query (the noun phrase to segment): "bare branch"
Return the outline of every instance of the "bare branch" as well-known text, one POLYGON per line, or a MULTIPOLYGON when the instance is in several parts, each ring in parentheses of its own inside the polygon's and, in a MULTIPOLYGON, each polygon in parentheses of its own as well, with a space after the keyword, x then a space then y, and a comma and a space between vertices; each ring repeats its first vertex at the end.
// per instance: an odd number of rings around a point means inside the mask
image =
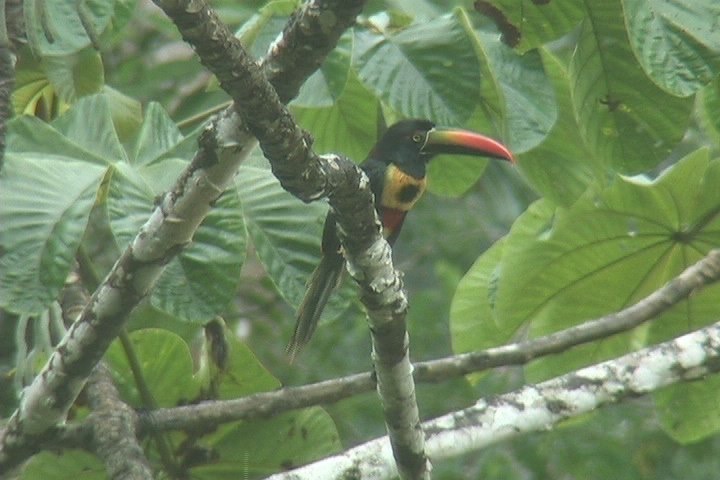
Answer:
MULTIPOLYGON (((514 392, 480 400, 472 407, 443 416, 423 424, 427 437, 427 446, 429 458, 436 460, 458 456, 530 432, 542 432, 565 420, 583 415, 597 408, 649 393, 672 384, 701 379, 706 375, 720 371, 720 322, 668 342, 570 373, 539 384, 526 386, 514 392)), ((383 437, 298 469, 271 476, 268 480, 295 479, 342 479, 346 478, 375 479, 393 478, 396 474, 388 438, 383 437)))
MULTIPOLYGON (((416 381, 436 382, 495 367, 525 364, 533 359, 567 350, 573 346, 603 338, 632 328, 657 316, 707 285, 717 281, 720 276, 720 250, 713 250, 703 259, 691 266, 663 287, 626 309, 544 337, 476 352, 414 364, 416 381)), ((288 387, 272 392, 265 392, 229 401, 210 401, 195 405, 161 409, 140 414, 138 427, 143 431, 161 431, 213 426, 233 421, 277 415, 289 410, 331 403, 370 391, 376 386, 371 371, 350 376, 298 387, 288 387)), ((87 424, 57 430, 47 441, 48 445, 85 446, 92 433, 87 424)))
POLYGON ((416 377, 425 381, 442 381, 448 378, 501 366, 525 364, 536 358, 562 352, 575 346, 605 338, 631 329, 658 316, 680 301, 684 300, 704 287, 720 280, 720 250, 716 249, 709 252, 705 257, 689 267, 665 285, 633 305, 619 312, 610 314, 549 335, 482 351, 463 354, 440 361, 426 362, 416 365, 416 377))
MULTIPOLYGON (((720 250, 713 250, 707 256, 688 268, 669 283, 626 309, 543 337, 475 352, 414 364, 414 375, 417 382, 435 382, 444 381, 471 373, 504 366, 525 364, 534 359, 561 352, 578 345, 604 338, 633 328, 654 318, 707 285, 720 280, 720 250)), ((228 401, 214 401, 174 408, 161 409, 141 415, 142 429, 170 430, 220 424, 238 420, 276 415, 289 410, 331 403, 370 391, 376 386, 371 371, 298 387, 288 387, 272 392, 266 392, 228 401)))

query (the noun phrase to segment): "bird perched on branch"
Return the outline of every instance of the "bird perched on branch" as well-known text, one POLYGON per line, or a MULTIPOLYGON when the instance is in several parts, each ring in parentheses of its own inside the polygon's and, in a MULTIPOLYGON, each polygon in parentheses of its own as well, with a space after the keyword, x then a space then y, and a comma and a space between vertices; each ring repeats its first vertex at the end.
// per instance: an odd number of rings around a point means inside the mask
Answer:
MULTIPOLYGON (((460 154, 487 157, 514 162, 513 154, 502 144, 486 136, 471 131, 435 127, 430 120, 411 119, 398 122, 389 128, 375 145, 361 167, 368 177, 375 200, 375 206, 382 223, 384 236, 392 246, 399 234, 407 213, 411 210, 426 188, 426 165, 437 154, 460 154)), ((322 259, 309 280, 307 290, 298 311, 295 329, 286 351, 291 362, 312 336, 322 312, 332 292, 339 282, 345 262, 336 230, 335 216, 331 209, 325 220, 322 241, 322 259)))

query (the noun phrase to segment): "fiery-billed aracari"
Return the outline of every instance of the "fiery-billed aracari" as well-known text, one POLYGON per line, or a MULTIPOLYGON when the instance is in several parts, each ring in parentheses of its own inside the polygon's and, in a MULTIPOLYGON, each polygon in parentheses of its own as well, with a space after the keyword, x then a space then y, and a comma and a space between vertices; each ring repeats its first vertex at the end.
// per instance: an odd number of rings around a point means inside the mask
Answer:
MULTIPOLYGON (((424 192, 426 185, 426 165, 435 155, 444 153, 483 156, 514 162, 511 152, 501 143, 480 134, 465 130, 438 128, 429 120, 412 119, 398 122, 389 128, 375 145, 361 167, 368 177, 375 200, 375 207, 382 222, 385 239, 392 245, 398 237, 406 215, 424 192)), ((320 263, 311 276, 306 293, 298 310, 296 326, 287 350, 291 361, 310 339, 331 293, 338 283, 344 266, 344 259, 336 230, 335 216, 331 209, 325 220, 322 241, 322 257, 320 263)))

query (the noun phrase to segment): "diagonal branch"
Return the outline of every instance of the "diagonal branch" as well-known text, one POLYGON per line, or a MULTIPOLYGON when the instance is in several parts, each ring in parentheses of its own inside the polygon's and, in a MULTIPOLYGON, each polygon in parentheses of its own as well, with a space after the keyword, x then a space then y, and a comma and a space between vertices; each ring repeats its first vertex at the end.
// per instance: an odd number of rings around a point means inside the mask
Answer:
POLYGON ((406 325, 407 299, 402 289, 402 283, 392 264, 390 247, 382 236, 367 177, 353 162, 338 156, 318 157, 311 149, 309 135, 299 128, 260 68, 247 53, 241 44, 202 0, 154 0, 176 24, 184 39, 193 46, 203 64, 216 76, 222 87, 234 100, 234 107, 251 133, 257 138, 265 156, 270 162, 275 175, 286 190, 306 202, 327 197, 338 221, 338 231, 350 273, 362 289, 362 300, 367 309, 373 344, 373 355, 385 420, 401 478, 429 478, 429 466, 425 454, 410 360, 406 325))
MULTIPOLYGON (((25 391, 19 407, 0 431, 0 471, 8 471, 36 451, 34 447, 54 436, 56 425, 63 420, 89 375, 133 309, 148 293, 168 262, 187 244, 217 198, 230 182, 239 165, 256 145, 255 139, 246 132, 239 117, 231 111, 225 111, 217 116, 206 128, 199 141, 199 149, 191 163, 176 182, 172 190, 163 195, 147 222, 113 267, 39 374, 25 391)), ((316 20, 297 21, 298 28, 307 25, 308 31, 318 35, 325 33, 332 49, 333 42, 354 19, 353 9, 338 8, 335 24, 316 20)), ((327 51, 303 50, 311 63, 319 63, 327 51)), ((293 56, 294 48, 276 49, 278 58, 293 56)), ((330 7, 343 2, 318 1, 317 5, 330 7)), ((278 81, 289 76, 280 67, 276 73, 278 81)), ((310 17, 318 12, 306 9, 310 17)))
POLYGON ((287 103, 296 96, 305 80, 318 69, 326 57, 335 47, 341 35, 355 23, 356 16, 361 12, 367 0, 317 0, 304 3, 291 17, 283 32, 271 46, 269 52, 260 64, 265 76, 274 87, 281 101, 287 103))
MULTIPOLYGON (((472 407, 448 414, 423 424, 427 437, 428 455, 435 460, 458 456, 530 432, 543 432, 565 420, 578 417, 598 408, 649 393, 673 384, 701 379, 707 375, 720 371, 720 322, 675 339, 622 357, 595 365, 534 385, 529 385, 510 393, 480 400, 472 407)), ((383 437, 355 447, 340 454, 294 470, 271 476, 267 480, 338 479, 350 478, 365 479, 389 479, 396 475, 387 437, 383 437)))
MULTIPOLYGON (((525 364, 536 358, 561 352, 581 344, 609 337, 614 334, 629 330, 652 319, 706 286, 720 280, 720 250, 713 250, 707 256, 688 268, 667 284, 626 309, 543 337, 447 358, 414 364, 414 378, 420 382, 438 382, 496 367, 525 364)), ((276 391, 260 393, 234 400, 205 402, 199 404, 156 410, 140 417, 142 429, 163 430, 191 428, 202 425, 216 425, 233 421, 275 415, 289 410, 330 403, 371 391, 375 386, 372 374, 368 372, 297 387, 287 387, 276 391)))

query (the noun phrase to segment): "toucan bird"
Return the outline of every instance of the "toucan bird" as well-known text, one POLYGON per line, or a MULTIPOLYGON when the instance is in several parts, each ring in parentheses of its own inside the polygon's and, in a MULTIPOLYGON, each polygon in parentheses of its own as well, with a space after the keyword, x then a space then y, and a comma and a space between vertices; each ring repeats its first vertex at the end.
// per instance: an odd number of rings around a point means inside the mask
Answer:
MULTIPOLYGON (((392 246, 399 234, 406 216, 426 189, 426 164, 437 154, 462 154, 488 157, 514 162, 513 154, 502 144, 490 138, 471 131, 435 127, 432 121, 421 119, 401 120, 389 128, 375 145, 361 167, 368 177, 375 201, 375 206, 382 223, 384 236, 392 246)), ((306 343, 310 340, 322 312, 332 292, 339 282, 344 266, 344 259, 336 230, 335 216, 331 209, 325 220, 322 241, 322 259, 309 280, 307 290, 298 311, 295 329, 287 350, 291 362, 306 343)))

